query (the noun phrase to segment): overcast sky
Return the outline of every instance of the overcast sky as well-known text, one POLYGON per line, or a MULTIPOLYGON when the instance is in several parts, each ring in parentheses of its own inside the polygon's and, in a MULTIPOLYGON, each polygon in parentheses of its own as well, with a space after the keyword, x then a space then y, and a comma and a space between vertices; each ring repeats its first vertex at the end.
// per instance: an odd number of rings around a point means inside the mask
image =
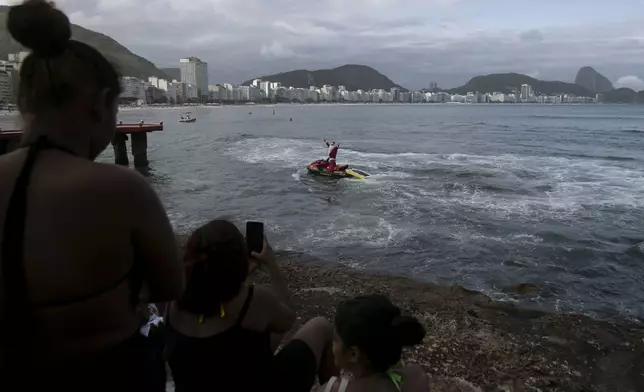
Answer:
POLYGON ((444 87, 456 86, 479 74, 503 72, 519 72, 543 79, 573 81, 577 70, 584 65, 592 66, 619 85, 644 89, 644 4, 644 0, 301 0, 58 0, 57 4, 69 14, 72 22, 109 35, 136 53, 163 67, 178 67, 178 57, 194 55, 209 63, 210 82, 240 82, 255 76, 302 68, 315 69, 354 63, 372 66, 388 76, 397 83, 410 88, 427 87, 433 79, 444 87))

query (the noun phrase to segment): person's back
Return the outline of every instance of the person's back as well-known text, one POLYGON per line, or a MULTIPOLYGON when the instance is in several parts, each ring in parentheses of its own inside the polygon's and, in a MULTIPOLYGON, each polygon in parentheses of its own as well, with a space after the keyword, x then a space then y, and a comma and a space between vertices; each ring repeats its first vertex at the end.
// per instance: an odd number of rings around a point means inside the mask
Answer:
POLYGON ((250 287, 241 309, 235 300, 227 304, 230 323, 216 318, 203 321, 200 333, 192 334, 188 326, 191 320, 185 320, 191 316, 172 309, 170 318, 175 320, 175 324, 179 326, 180 332, 170 324, 166 337, 169 355, 169 364, 172 370, 177 392, 202 390, 204 386, 211 385, 223 390, 253 391, 260 390, 269 380, 273 354, 270 331, 264 330, 254 330, 253 321, 250 326, 245 319, 254 297, 254 287, 250 287))
POLYGON ((67 390, 86 388, 105 391, 118 385, 118 390, 141 390, 146 354, 146 342, 138 332, 142 322, 138 308, 140 300, 165 301, 178 297, 182 289, 182 274, 173 233, 158 198, 140 175, 116 166, 93 163, 94 159, 109 143, 116 127, 117 98, 120 91, 119 78, 112 66, 95 49, 70 39, 70 26, 66 16, 44 1, 32 0, 11 8, 7 25, 14 38, 34 51, 23 63, 18 104, 26 124, 23 147, 0 158, 0 215, 0 233, 2 276, 1 348, 0 367, 2 382, 17 376, 25 389, 40 383, 49 387, 65 386, 67 390), (28 372, 36 373, 30 378, 19 377, 28 372))
POLYGON ((196 230, 190 237, 185 247, 184 261, 186 266, 187 285, 182 299, 170 305, 167 321, 167 346, 168 358, 177 392, 200 392, 204 390, 214 390, 244 392, 257 391, 310 392, 317 372, 323 382, 336 373, 326 365, 322 354, 331 352, 332 327, 325 319, 314 319, 296 332, 292 340, 283 346, 279 353, 274 354, 283 334, 292 328, 295 316, 290 304, 290 293, 276 263, 274 252, 265 240, 261 254, 253 253, 253 260, 266 265, 271 281, 271 286, 247 286, 245 282, 249 271, 249 262, 244 237, 232 223, 222 220, 214 220, 196 230))
POLYGON ((269 300, 275 298, 262 287, 247 287, 243 284, 248 274, 249 264, 244 237, 232 223, 222 220, 215 220, 196 230, 186 243, 184 259, 188 277, 186 290, 182 299, 171 305, 169 310, 167 335, 168 359, 177 391, 199 391, 208 385, 224 390, 255 391, 265 384, 270 374, 273 352, 269 319, 264 311, 277 309, 283 316, 280 333, 291 327, 293 315, 288 307, 269 300))

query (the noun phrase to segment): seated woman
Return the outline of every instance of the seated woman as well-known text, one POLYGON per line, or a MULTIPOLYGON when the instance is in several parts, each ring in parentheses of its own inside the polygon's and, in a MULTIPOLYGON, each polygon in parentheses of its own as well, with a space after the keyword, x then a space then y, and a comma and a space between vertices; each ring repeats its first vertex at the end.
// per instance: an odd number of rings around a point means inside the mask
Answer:
POLYGON ((31 51, 21 66, 18 105, 24 124, 24 134, 19 149, 0 157, 0 231, 2 278, 0 283, 0 382, 10 389, 35 390, 150 391, 150 378, 157 374, 150 359, 149 341, 138 332, 141 326, 140 299, 145 291, 148 301, 163 302, 178 299, 183 291, 183 271, 172 227, 156 194, 143 177, 132 171, 113 165, 93 162, 108 145, 116 130, 120 77, 108 60, 93 47, 71 39, 72 29, 68 17, 46 0, 29 0, 10 8, 7 17, 7 27, 13 38, 31 51))
POLYGON ((425 331, 422 325, 414 318, 401 315, 401 310, 390 302, 386 297, 374 295, 359 297, 345 302, 338 307, 335 320, 335 335, 333 349, 336 365, 345 371, 353 374, 353 379, 332 377, 327 383, 319 388, 317 392, 394 392, 398 391, 425 392, 429 390, 428 379, 420 366, 409 366, 394 370, 401 358, 402 347, 418 345, 424 339, 425 331))
POLYGON ((316 372, 322 383, 337 372, 330 359, 333 328, 324 318, 317 318, 309 322, 296 332, 293 339, 274 356, 277 338, 292 328, 295 318, 286 284, 277 265, 274 253, 266 240, 261 254, 252 253, 253 259, 266 265, 273 286, 249 286, 245 284, 249 269, 249 259, 244 237, 232 223, 222 220, 214 220, 194 232, 187 242, 184 259, 187 277, 187 287, 182 299, 170 305, 169 309, 167 338, 168 358, 177 392, 186 392, 210 390, 225 391, 278 391, 309 392, 315 380, 316 372))

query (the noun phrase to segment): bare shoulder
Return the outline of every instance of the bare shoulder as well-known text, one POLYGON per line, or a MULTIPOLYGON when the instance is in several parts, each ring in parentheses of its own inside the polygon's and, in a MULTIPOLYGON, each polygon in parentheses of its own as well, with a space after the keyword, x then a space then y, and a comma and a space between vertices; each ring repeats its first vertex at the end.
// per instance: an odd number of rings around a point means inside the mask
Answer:
POLYGON ((82 182, 86 184, 87 190, 91 192, 99 192, 104 195, 110 195, 114 197, 121 195, 125 196, 131 201, 152 196, 154 193, 151 187, 145 178, 140 174, 134 170, 112 164, 90 163, 82 173, 82 182))
POLYGON ((429 381, 426 373, 424 369, 419 365, 414 364, 412 365, 408 365, 401 369, 396 371, 398 373, 402 375, 404 379, 402 391, 405 392, 428 391, 429 387, 429 381))
POLYGON ((90 176, 89 181, 104 184, 108 184, 110 187, 121 186, 128 190, 145 189, 149 189, 150 187, 146 179, 140 174, 134 170, 114 164, 92 163, 88 173, 90 176))
POLYGON ((15 168, 20 167, 24 160, 26 153, 20 150, 17 150, 12 152, 0 155, 0 173, 15 172, 15 168))

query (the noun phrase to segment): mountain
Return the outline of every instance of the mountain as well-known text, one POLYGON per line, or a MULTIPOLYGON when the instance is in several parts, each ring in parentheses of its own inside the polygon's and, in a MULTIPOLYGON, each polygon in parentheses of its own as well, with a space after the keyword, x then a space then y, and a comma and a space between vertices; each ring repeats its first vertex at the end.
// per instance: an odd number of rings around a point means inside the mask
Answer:
POLYGON ((594 93, 583 87, 574 84, 557 81, 542 81, 523 74, 511 73, 493 74, 474 77, 465 85, 448 91, 455 94, 464 94, 471 92, 491 93, 493 92, 510 93, 514 91, 520 91, 521 85, 526 84, 531 85, 535 93, 548 95, 563 94, 573 94, 577 96, 581 96, 594 97, 594 93))
POLYGON ((168 80, 176 80, 180 81, 181 79, 181 75, 180 68, 161 68, 161 72, 162 70, 170 79, 168 80))
POLYGON ((644 91, 636 92, 634 90, 627 88, 618 88, 604 93, 604 102, 609 103, 625 103, 629 104, 634 103, 644 103, 644 91))
POLYGON ((583 67, 579 70, 575 79, 575 84, 583 87, 593 92, 600 93, 607 92, 613 90, 613 85, 608 79, 591 67, 585 66, 587 67, 583 67))
POLYGON ((387 77, 371 67, 360 65, 350 64, 331 69, 311 70, 298 70, 253 78, 243 83, 244 85, 248 85, 255 79, 260 79, 273 82, 279 82, 284 86, 300 88, 308 88, 312 86, 322 87, 324 85, 338 86, 343 85, 350 91, 360 90, 383 89, 388 90, 395 87, 400 88, 403 92, 407 90, 396 84, 387 77))
MULTIPOLYGON (((147 79, 148 76, 155 76, 169 78, 166 74, 149 61, 133 53, 113 39, 103 34, 89 30, 77 25, 72 25, 72 35, 74 39, 89 44, 98 50, 109 60, 118 67, 120 73, 124 76, 132 76, 147 79)), ((26 50, 21 45, 12 38, 6 26, 6 21, 9 10, 9 6, 0 6, 0 58, 6 59, 9 54, 26 50)))

